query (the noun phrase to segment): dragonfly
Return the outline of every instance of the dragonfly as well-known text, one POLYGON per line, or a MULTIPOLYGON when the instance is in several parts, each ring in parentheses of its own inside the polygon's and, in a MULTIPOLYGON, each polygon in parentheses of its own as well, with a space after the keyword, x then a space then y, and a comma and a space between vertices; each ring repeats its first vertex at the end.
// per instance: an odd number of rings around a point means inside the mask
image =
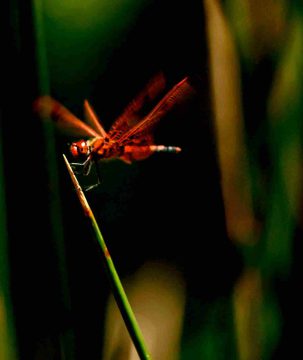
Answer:
MULTIPOLYGON (((184 102, 188 97, 192 96, 194 90, 190 82, 189 77, 184 78, 169 90, 145 116, 142 116, 146 107, 154 102, 164 90, 167 83, 163 74, 159 73, 152 78, 143 89, 128 105, 121 114, 113 123, 108 132, 106 132, 101 122, 90 104, 86 99, 84 102, 84 111, 86 122, 82 121, 58 101, 47 95, 39 97, 34 104, 34 110, 43 118, 49 118, 62 130, 67 131, 70 135, 74 134, 83 137, 83 139, 70 143, 70 152, 75 160, 71 165, 84 175, 89 175, 93 163, 97 164, 100 160, 115 159, 119 159, 129 164, 134 161, 146 159, 154 153, 179 153, 182 148, 175 146, 155 145, 153 138, 153 131, 158 122, 177 105, 184 102)), ((100 177, 98 172, 98 183, 88 188, 96 187, 100 182, 100 177)))

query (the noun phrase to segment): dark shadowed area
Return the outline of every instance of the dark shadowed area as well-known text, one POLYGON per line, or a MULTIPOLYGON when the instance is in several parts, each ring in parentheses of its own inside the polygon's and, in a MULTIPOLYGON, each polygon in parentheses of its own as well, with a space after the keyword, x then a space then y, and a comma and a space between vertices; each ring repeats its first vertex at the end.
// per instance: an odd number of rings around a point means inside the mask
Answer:
MULTIPOLYGON (((76 139, 59 132, 49 124, 45 124, 33 113, 32 104, 38 95, 50 94, 83 120, 83 100, 89 100, 107 130, 127 105, 155 74, 162 71, 167 79, 166 92, 186 76, 190 76, 197 95, 172 111, 160 121, 154 133, 156 144, 178 146, 182 148, 181 154, 160 153, 129 165, 117 160, 100 162, 101 186, 86 193, 121 279, 132 276, 146 261, 165 261, 184 275, 186 286, 186 302, 182 333, 181 360, 198 359, 201 354, 211 360, 217 349, 224 349, 224 355, 216 359, 238 359, 232 293, 244 265, 254 266, 260 250, 243 249, 229 238, 226 228, 212 104, 205 15, 202 1, 149 0, 137 5, 135 1, 97 2, 92 1, 71 5, 69 1, 26 1, 14 0, 2 5, 4 15, 2 55, 6 64, 2 69, 4 91, 1 98, 1 142, 3 177, 3 216, 6 220, 7 267, 4 272, 10 284, 11 323, 15 331, 17 360, 101 360, 104 331, 105 306, 110 290, 102 265, 99 249, 82 211, 63 161, 62 152, 71 159, 67 144, 76 139)), ((244 66, 242 70, 244 108, 250 159, 256 159, 267 182, 265 167, 272 165, 268 159, 270 151, 257 136, 267 131, 261 123, 274 70, 275 58, 265 59, 251 72, 244 66), (262 82, 262 91, 254 82, 262 82), (252 122, 256 116, 261 122, 252 122)), ((276 281, 281 308, 281 317, 285 317, 289 300, 282 289, 293 291, 294 286, 278 277, 276 281)), ((294 322, 285 320, 280 347, 287 348, 286 337, 294 322)), ((261 204, 256 211, 261 220, 267 210, 262 207, 262 194, 253 198, 261 204)), ((83 184, 96 181, 94 171, 88 178, 78 177, 83 184)))

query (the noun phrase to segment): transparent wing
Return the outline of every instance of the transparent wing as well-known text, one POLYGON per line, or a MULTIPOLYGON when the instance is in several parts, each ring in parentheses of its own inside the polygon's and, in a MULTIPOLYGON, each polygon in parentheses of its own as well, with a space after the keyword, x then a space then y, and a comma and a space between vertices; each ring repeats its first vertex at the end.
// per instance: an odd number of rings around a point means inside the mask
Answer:
POLYGON ((40 96, 34 103, 34 111, 43 119, 51 119, 59 129, 71 135, 79 136, 94 137, 100 137, 100 135, 92 128, 79 119, 60 103, 49 96, 40 96))
POLYGON ((164 89, 166 83, 165 78, 163 73, 157 73, 148 83, 145 87, 125 109, 121 115, 117 119, 112 126, 108 134, 111 139, 117 140, 126 132, 138 123, 142 119, 144 110, 152 101, 156 99, 164 89))
POLYGON ((145 137, 151 132, 154 127, 159 121, 162 118, 174 107, 179 104, 183 103, 187 99, 192 97, 196 92, 190 83, 188 77, 186 77, 171 89, 154 108, 143 120, 134 126, 120 137, 119 142, 124 144, 137 138, 145 137))
POLYGON ((100 137, 104 138, 107 136, 106 132, 103 127, 100 121, 95 113, 93 109, 87 100, 85 100, 84 103, 85 117, 87 121, 91 126, 99 135, 100 137))

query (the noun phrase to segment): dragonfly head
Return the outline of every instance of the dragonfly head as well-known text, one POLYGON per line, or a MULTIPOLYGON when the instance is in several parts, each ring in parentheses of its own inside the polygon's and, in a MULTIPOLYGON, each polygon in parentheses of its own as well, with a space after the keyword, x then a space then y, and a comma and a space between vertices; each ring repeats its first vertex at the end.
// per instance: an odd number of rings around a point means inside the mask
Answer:
POLYGON ((90 147, 87 142, 88 141, 83 140, 79 140, 81 141, 73 142, 70 146, 70 151, 72 155, 76 158, 82 157, 85 158, 90 154, 90 147))

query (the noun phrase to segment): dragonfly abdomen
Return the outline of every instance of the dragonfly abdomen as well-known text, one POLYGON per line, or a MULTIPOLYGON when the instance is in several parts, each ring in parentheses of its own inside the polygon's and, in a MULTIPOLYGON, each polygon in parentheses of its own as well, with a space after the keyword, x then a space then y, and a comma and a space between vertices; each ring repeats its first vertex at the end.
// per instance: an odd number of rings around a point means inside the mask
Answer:
POLYGON ((181 149, 180 147, 171 146, 157 145, 145 145, 141 146, 137 145, 126 145, 123 152, 120 156, 123 160, 127 162, 131 162, 135 160, 140 160, 144 159, 148 157, 152 154, 156 152, 161 152, 178 153, 182 150, 181 149))
POLYGON ((182 148, 173 146, 155 145, 150 145, 150 150, 153 152, 165 152, 174 153, 178 153, 182 150, 180 149, 182 148))

